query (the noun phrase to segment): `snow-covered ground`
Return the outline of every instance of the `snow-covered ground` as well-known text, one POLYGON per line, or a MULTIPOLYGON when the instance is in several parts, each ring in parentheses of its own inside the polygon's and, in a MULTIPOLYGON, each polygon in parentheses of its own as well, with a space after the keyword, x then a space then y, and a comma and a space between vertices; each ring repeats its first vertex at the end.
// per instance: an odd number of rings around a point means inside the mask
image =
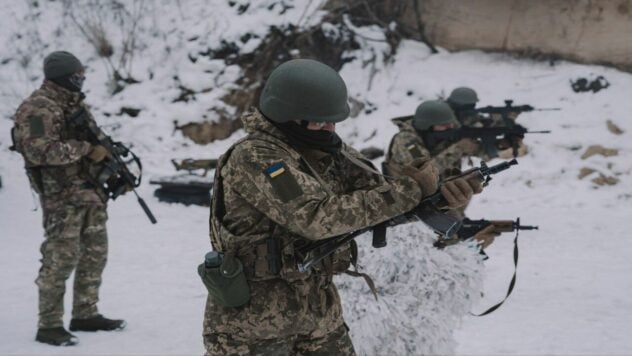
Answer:
MULTIPOLYGON (((530 135, 525 140, 531 151, 517 166, 498 175, 467 210, 471 218, 510 219, 520 216, 523 224, 540 225, 540 230, 521 233, 518 281, 512 297, 496 312, 481 318, 465 315, 461 327, 454 330, 458 354, 632 354, 632 344, 627 327, 632 321, 632 258, 632 246, 628 241, 632 227, 632 99, 632 75, 609 68, 560 62, 552 64, 472 51, 431 55, 424 45, 411 41, 403 42, 391 64, 381 64, 382 42, 365 42, 356 59, 341 69, 352 97, 372 104, 374 110, 340 124, 338 130, 344 139, 359 149, 371 146, 386 148, 397 128, 387 119, 412 113, 420 101, 449 93, 455 86, 468 85, 478 90, 482 105, 501 105, 504 98, 539 107, 558 107, 562 110, 524 113, 518 121, 532 130, 551 129, 551 135, 530 135), (603 75, 612 85, 597 93, 573 93, 568 82, 572 79, 603 75), (591 182, 596 173, 579 181, 577 175, 582 167, 589 167, 620 180, 615 186, 597 186, 591 182), (619 150, 618 156, 579 158, 587 147, 596 143, 619 150), (609 118, 626 132, 615 136, 605 128, 609 118), (375 67, 361 63, 376 54, 375 67)), ((8 150, 11 115, 20 101, 41 82, 40 63, 46 52, 67 47, 88 63, 88 99, 100 124, 117 138, 134 144, 134 149, 144 161, 146 178, 172 174, 169 158, 215 158, 243 133, 206 146, 197 146, 173 131, 172 120, 201 121, 236 76, 239 68, 203 58, 192 64, 187 55, 249 31, 263 35, 266 25, 292 22, 304 24, 319 17, 312 1, 294 1, 295 7, 281 15, 262 1, 241 16, 223 1, 160 2, 143 20, 140 31, 143 47, 131 71, 140 82, 111 98, 107 92, 105 68, 66 17, 61 23, 59 2, 41 3, 45 11, 22 4, 2 3, 8 15, 0 25, 0 46, 22 52, 32 50, 32 61, 23 68, 9 52, 1 54, 0 125, 0 282, 0 354, 202 354, 201 328, 206 292, 197 275, 196 267, 209 247, 207 208, 164 204, 153 198, 149 178, 139 190, 160 222, 151 226, 133 197, 123 197, 109 205, 110 252, 102 289, 100 308, 105 315, 127 319, 129 327, 121 333, 77 333, 82 342, 73 348, 56 348, 34 343, 37 315, 37 291, 34 282, 39 266, 39 246, 42 240, 41 215, 24 175, 22 157, 8 150), (214 88, 190 103, 170 103, 177 95, 175 74, 192 89, 214 88), (106 116, 127 105, 143 109, 138 117, 106 116), (19 39, 13 35, 18 32, 28 34, 19 39), (44 50, 41 43, 54 44, 44 50)), ((512 234, 505 234, 487 251, 490 257, 484 264, 484 300, 472 311, 479 312, 503 297, 512 272, 512 234)), ((379 328, 367 323, 358 333, 363 343, 379 328)), ((369 38, 380 38, 377 29, 359 29, 369 38)), ((363 237, 359 241, 365 250, 371 238, 363 237)), ((380 262, 372 259, 360 263, 366 265, 380 262)), ((253 50, 251 43, 241 51, 253 50)))

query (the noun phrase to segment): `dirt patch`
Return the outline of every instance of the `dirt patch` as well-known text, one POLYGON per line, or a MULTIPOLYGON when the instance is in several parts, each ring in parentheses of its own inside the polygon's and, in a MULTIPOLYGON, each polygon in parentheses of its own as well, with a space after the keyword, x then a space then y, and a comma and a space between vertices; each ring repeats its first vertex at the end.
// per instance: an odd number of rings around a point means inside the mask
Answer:
POLYGON ((599 177, 592 179, 592 182, 600 186, 609 185, 616 185, 619 181, 619 179, 615 177, 611 176, 606 176, 600 173, 599 177))
POLYGON ((582 167, 584 168, 581 168, 579 173, 578 175, 578 179, 580 179, 580 180, 590 175, 595 172, 596 172, 596 170, 591 168, 586 167, 582 167))
POLYGON ((181 130, 183 135, 189 138, 197 144, 207 144, 217 140, 228 138, 233 132, 240 128, 241 122, 238 120, 230 120, 223 118, 221 118, 216 122, 189 123, 182 125, 178 125, 178 121, 174 121, 174 130, 181 130))
POLYGON ((604 147, 600 145, 592 145, 590 146, 589 146, 581 157, 581 159, 586 159, 594 155, 601 155, 607 157, 614 156, 618 155, 618 150, 614 149, 609 149, 604 147))
POLYGON ((624 133, 624 131, 617 126, 613 121, 609 120, 608 119, 606 123, 609 131, 610 132, 616 135, 620 135, 624 133))

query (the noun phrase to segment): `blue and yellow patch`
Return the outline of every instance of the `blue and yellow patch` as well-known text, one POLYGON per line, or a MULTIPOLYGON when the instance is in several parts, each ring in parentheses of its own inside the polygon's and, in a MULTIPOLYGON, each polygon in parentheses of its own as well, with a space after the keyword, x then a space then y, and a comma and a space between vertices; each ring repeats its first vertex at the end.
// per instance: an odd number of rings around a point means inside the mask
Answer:
POLYGON ((287 202, 300 196, 303 194, 302 188, 298 184, 292 173, 283 162, 278 162, 265 169, 264 172, 268 178, 267 178, 279 199, 283 202, 287 202))
POLYGON ((276 163, 266 169, 265 172, 270 178, 273 178, 277 177, 286 172, 285 168, 283 164, 284 163, 276 163))

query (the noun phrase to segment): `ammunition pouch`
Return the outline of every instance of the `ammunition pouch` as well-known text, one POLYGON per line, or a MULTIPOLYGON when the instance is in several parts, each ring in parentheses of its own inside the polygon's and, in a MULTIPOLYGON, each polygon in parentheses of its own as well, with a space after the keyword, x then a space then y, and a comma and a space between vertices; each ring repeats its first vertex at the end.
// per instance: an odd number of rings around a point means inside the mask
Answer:
POLYGON ((198 266, 198 272, 209 293, 210 298, 213 303, 225 307, 239 307, 249 302, 251 296, 249 287, 246 278, 242 262, 237 257, 230 255, 225 255, 221 264, 217 267, 208 267, 203 263, 198 266))
POLYGON ((84 183, 79 177, 82 170, 80 164, 75 163, 63 166, 41 166, 27 167, 26 172, 32 187, 40 196, 51 196, 59 193, 75 185, 79 182, 84 183))

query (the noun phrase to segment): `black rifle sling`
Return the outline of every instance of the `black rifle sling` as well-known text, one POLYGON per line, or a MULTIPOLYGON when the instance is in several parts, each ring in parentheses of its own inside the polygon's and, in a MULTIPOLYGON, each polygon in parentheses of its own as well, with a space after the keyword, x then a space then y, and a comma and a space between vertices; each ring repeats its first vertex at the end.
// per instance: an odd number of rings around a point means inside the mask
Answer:
POLYGON ((499 308, 508 298, 511 294, 515 286, 516 281, 517 277, 518 252, 518 242, 519 229, 516 230, 516 235, 514 239, 514 273, 509 285, 506 295, 503 300, 499 302, 480 314, 475 314, 470 312, 471 315, 481 317, 479 316, 484 316, 489 314, 493 312, 499 308))

